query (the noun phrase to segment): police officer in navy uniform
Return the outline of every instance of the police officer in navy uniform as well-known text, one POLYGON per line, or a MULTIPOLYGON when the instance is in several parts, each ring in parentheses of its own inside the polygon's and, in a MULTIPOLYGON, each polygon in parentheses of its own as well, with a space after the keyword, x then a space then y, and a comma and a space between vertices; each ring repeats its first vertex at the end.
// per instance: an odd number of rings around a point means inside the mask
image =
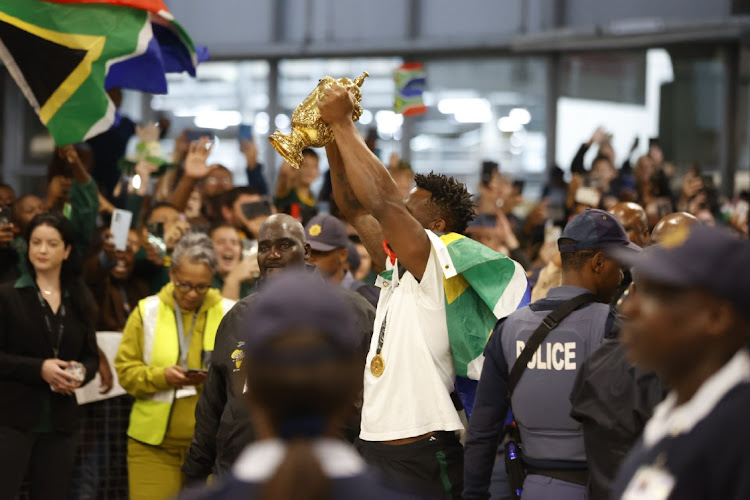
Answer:
POLYGON ((632 265, 637 291, 622 307, 624 321, 621 337, 630 359, 644 368, 656 371, 671 390, 665 400, 656 407, 639 440, 624 463, 614 484, 612 498, 628 500, 727 499, 746 499, 750 497, 750 357, 746 346, 750 332, 750 244, 724 229, 700 226, 672 234, 638 256, 616 256, 625 264, 632 265))
MULTIPOLYGON (((571 416, 583 424, 584 440, 589 467, 589 487, 587 500, 609 500, 611 486, 619 469, 630 450, 639 438, 654 409, 667 396, 664 384, 654 372, 635 365, 627 359, 626 349, 618 337, 607 340, 587 358, 580 368, 570 396, 572 407, 571 416)), ((667 240, 676 232, 685 232, 701 223, 693 216, 682 211, 664 217, 655 227, 651 235, 651 242, 655 244, 667 240)), ((618 310, 627 300, 631 293, 625 293, 618 301, 618 310)), ((629 215, 624 211, 625 219, 637 220, 638 210, 629 215)), ((629 270, 626 274, 626 280, 633 285, 629 270)), ((624 222, 624 227, 628 230, 628 224, 624 222)))
POLYGON ((562 258, 562 286, 551 289, 547 297, 515 312, 497 324, 485 350, 485 360, 466 442, 464 477, 464 499, 487 498, 498 435, 502 428, 508 409, 511 405, 521 436, 523 458, 528 474, 523 484, 523 499, 585 499, 587 467, 581 424, 569 417, 570 408, 569 395, 580 364, 614 329, 615 316, 608 305, 621 282, 623 275, 621 266, 604 252, 612 247, 625 248, 636 253, 640 248, 630 242, 624 228, 616 218, 603 210, 589 209, 572 219, 565 228, 558 242, 562 258), (589 292, 597 299, 573 311, 552 330, 529 362, 512 395, 512 402, 507 399, 509 372, 531 336, 550 312, 573 298, 589 292))

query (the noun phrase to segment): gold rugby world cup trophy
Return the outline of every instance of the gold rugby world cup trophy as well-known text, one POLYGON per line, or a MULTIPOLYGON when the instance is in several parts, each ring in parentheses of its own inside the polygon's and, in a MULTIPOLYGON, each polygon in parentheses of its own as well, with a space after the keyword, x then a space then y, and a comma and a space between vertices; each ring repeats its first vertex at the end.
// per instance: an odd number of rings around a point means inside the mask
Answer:
POLYGON ((296 109, 292 115, 291 122, 292 130, 290 134, 283 135, 278 129, 269 137, 269 141, 277 152, 293 167, 298 169, 303 161, 302 150, 307 147, 322 147, 334 140, 333 131, 321 120, 317 104, 319 97, 323 95, 323 90, 334 84, 338 84, 351 92, 355 99, 353 114, 353 120, 357 122, 363 111, 361 104, 361 87, 365 78, 370 75, 364 71, 362 75, 353 80, 346 78, 335 79, 327 75, 320 80, 317 86, 296 109))

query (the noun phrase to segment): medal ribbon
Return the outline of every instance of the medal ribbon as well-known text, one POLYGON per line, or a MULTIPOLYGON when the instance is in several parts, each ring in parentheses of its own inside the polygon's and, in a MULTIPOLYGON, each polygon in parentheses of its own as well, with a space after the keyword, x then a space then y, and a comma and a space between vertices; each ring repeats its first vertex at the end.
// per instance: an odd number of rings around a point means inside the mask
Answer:
POLYGON ((387 320, 387 310, 385 316, 381 325, 378 341, 378 346, 376 352, 376 356, 380 355, 383 347, 384 341, 384 336, 386 328, 387 320))

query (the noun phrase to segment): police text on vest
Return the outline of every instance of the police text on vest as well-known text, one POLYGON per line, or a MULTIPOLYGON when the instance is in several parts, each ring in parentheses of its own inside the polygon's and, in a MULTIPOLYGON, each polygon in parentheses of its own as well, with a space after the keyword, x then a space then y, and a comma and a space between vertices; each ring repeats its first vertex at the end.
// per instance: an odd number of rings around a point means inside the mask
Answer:
MULTIPOLYGON (((575 354, 576 342, 549 342, 541 345, 533 355, 527 366, 529 369, 566 371, 571 370, 576 370, 575 354)), ((524 341, 516 341, 517 349, 517 359, 525 347, 524 341)))

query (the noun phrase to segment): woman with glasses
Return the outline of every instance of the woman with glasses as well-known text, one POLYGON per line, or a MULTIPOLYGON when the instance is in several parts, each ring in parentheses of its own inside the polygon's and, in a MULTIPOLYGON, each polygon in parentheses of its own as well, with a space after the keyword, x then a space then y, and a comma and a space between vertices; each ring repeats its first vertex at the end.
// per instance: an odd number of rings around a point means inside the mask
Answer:
POLYGON ((183 485, 184 479, 180 469, 187 453, 195 427, 195 407, 206 376, 217 328, 224 315, 234 305, 234 301, 222 298, 218 290, 210 288, 217 265, 217 259, 210 239, 205 234, 188 233, 179 240, 172 255, 169 282, 155 295, 142 299, 127 321, 115 362, 115 366, 121 386, 136 399, 131 412, 128 434, 128 474, 131 499, 163 499, 173 497, 183 485))
POLYGON ((0 394, 2 398, 0 419, 0 498, 16 498, 25 474, 30 480, 30 499, 49 498, 70 499, 72 476, 79 429, 78 406, 73 391, 90 381, 96 373, 99 362, 94 328, 97 307, 80 277, 81 265, 74 247, 74 226, 60 213, 45 213, 36 216, 29 222, 26 239, 27 247, 25 262, 28 272, 16 281, 0 286, 0 394))

